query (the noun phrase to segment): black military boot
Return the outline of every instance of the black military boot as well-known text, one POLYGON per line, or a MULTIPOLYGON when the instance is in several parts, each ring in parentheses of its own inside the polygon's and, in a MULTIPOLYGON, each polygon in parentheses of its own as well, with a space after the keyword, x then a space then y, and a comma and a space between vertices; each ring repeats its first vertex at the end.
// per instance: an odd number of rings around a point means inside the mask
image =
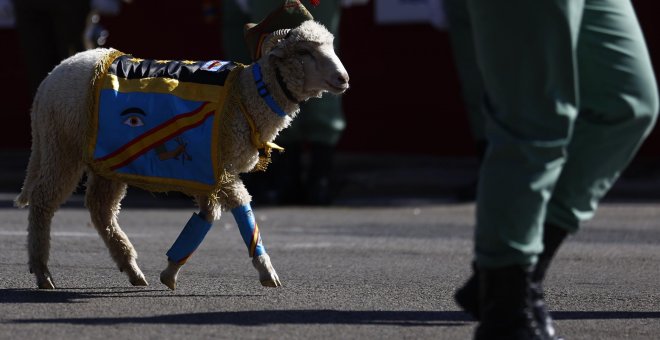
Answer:
POLYGON ((479 304, 478 297, 479 291, 478 274, 478 270, 475 262, 472 262, 473 273, 470 278, 466 281, 464 285, 457 290, 454 296, 456 303, 466 312, 472 316, 475 320, 479 320, 479 304))
MULTIPOLYGON (((544 227, 544 250, 539 256, 537 263, 531 276, 531 295, 534 317, 546 338, 558 340, 562 339, 557 336, 552 323, 552 319, 548 311, 544 301, 543 288, 542 282, 549 266, 557 250, 568 234, 566 230, 547 223, 544 227)), ((466 282, 463 287, 459 288, 455 295, 455 300, 459 306, 477 320, 479 320, 479 312, 478 289, 479 291, 478 270, 473 262, 473 274, 466 282)))
POLYGON ((566 230, 547 223, 544 227, 544 250, 539 257, 531 278, 531 296, 532 300, 534 317, 548 339, 560 340, 561 338, 557 336, 553 325, 553 321, 547 308, 544 301, 543 281, 552 260, 558 249, 568 234, 566 230))
POLYGON ((479 325, 475 334, 475 340, 491 340, 496 339, 519 340, 545 340, 540 328, 533 315, 531 294, 530 287, 533 267, 519 266, 513 266, 493 269, 489 268, 479 268, 479 325))

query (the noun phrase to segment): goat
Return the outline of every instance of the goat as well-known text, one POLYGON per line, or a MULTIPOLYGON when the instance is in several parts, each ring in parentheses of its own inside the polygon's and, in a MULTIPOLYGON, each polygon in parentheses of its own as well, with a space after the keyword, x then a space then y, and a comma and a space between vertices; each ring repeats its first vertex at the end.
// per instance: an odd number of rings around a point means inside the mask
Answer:
MULTIPOLYGON (((264 248, 250 205, 251 197, 238 176, 255 168, 262 169, 267 163, 270 150, 277 147, 272 142, 281 130, 287 127, 299 111, 299 103, 327 92, 338 95, 348 90, 348 74, 334 51, 332 34, 319 23, 309 20, 292 29, 276 31, 267 37, 262 47, 262 57, 248 66, 228 62, 148 61, 127 56, 113 49, 95 49, 76 54, 55 67, 38 88, 31 111, 32 149, 22 190, 14 202, 17 207, 29 206, 28 239, 29 268, 41 289, 54 289, 55 285, 48 265, 51 221, 55 212, 75 188, 83 173, 87 174, 85 202, 93 223, 119 269, 126 273, 132 286, 149 285, 136 261, 138 254, 116 220, 128 184, 153 191, 179 191, 193 196, 201 212, 194 214, 169 252, 167 268, 160 274, 160 281, 175 290, 178 271, 202 240, 214 220, 220 219, 221 210, 232 210, 262 285, 276 287, 282 284, 264 248), (223 101, 209 104, 213 107, 199 119, 201 125, 190 124, 188 132, 205 124, 218 129, 211 133, 215 144, 208 147, 216 153, 206 157, 216 160, 210 172, 214 183, 190 184, 190 180, 173 180, 157 184, 121 167, 157 152, 159 161, 184 163, 195 160, 199 152, 182 137, 185 133, 175 129, 156 141, 177 143, 172 151, 149 143, 138 152, 130 151, 137 144, 126 143, 121 151, 129 152, 103 156, 97 140, 105 120, 94 115, 102 110, 98 104, 109 92, 111 97, 120 97, 123 92, 111 86, 131 81, 118 75, 119 66, 147 62, 211 75, 220 72, 225 72, 223 101), (126 159, 111 166, 104 161, 122 156, 126 159), (106 82, 111 89, 101 88, 106 82)), ((141 107, 130 107, 114 115, 120 115, 125 129, 145 127, 143 120, 149 118, 141 107)), ((183 83, 158 75, 169 90, 185 88, 183 83)), ((206 105, 216 98, 212 92, 207 94, 206 105)), ((160 132, 172 127, 164 123, 158 126, 160 132)), ((151 138, 155 133, 143 133, 137 138, 147 135, 151 138)))

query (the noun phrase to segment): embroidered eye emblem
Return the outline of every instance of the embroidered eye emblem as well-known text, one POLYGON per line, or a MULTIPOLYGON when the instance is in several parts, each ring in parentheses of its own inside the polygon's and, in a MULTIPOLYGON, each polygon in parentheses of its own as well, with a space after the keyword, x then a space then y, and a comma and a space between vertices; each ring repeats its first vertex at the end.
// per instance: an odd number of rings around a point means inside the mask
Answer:
POLYGON ((131 127, 139 127, 144 125, 144 122, 143 122, 141 117, 137 116, 131 116, 124 120, 123 124, 127 125, 131 127))
POLYGON ((146 113, 141 109, 137 107, 131 107, 122 111, 120 114, 121 117, 126 117, 122 124, 132 127, 139 127, 144 125, 142 117, 146 117, 146 113))

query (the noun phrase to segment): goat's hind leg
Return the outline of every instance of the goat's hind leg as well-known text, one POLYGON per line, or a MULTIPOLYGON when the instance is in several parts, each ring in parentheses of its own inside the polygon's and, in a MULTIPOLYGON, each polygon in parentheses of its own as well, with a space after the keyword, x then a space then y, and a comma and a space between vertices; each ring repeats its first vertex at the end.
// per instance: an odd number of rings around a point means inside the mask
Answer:
POLYGON ((50 238, 51 222, 57 207, 42 205, 35 201, 29 206, 28 227, 28 246, 29 268, 30 272, 34 274, 36 278, 38 289, 54 289, 55 287, 52 277, 47 264, 48 264, 50 249, 50 238))
POLYGON ((54 215, 59 206, 67 199, 75 188, 82 174, 82 166, 78 165, 65 166, 63 162, 53 162, 53 164, 60 164, 60 169, 67 169, 67 171, 58 171, 56 167, 48 168, 49 163, 41 165, 43 175, 32 179, 31 187, 23 190, 29 190, 28 245, 29 268, 36 278, 38 289, 54 289, 55 286, 47 264, 49 259, 51 222, 54 215))
POLYGON ((126 192, 126 184, 110 180, 88 173, 88 177, 85 203, 90 212, 91 219, 97 231, 109 250, 111 256, 117 265, 120 271, 125 272, 129 278, 130 283, 135 286, 147 286, 148 284, 136 261, 137 257, 137 253, 127 236, 121 229, 118 223, 117 218, 120 208, 120 203, 126 192))

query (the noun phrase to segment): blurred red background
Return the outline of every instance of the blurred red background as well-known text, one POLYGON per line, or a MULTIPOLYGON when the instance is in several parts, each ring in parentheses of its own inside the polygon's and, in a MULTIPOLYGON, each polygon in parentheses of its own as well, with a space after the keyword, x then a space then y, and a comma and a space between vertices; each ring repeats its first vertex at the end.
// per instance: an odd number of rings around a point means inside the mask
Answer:
MULTIPOLYGON (((344 10, 340 34, 340 55, 351 77, 351 89, 344 95, 344 105, 347 122, 347 127, 339 146, 341 151, 359 153, 391 153, 426 154, 444 156, 472 156, 475 151, 461 97, 447 32, 439 31, 428 25, 378 25, 374 22, 373 2, 365 6, 352 7, 344 10)), ((124 6, 119 17, 103 18, 102 23, 110 32, 107 45, 140 57, 166 59, 223 59, 218 23, 205 24, 202 17, 201 0, 185 1, 163 0, 155 7, 152 1, 138 1, 124 6)), ((0 149, 28 149, 30 144, 28 91, 25 76, 25 67, 14 29, 0 29, 0 41, 4 49, 0 56, 0 100, 4 105, 4 124, 0 124, 0 149)), ((657 21, 654 0, 634 2, 655 66, 660 62, 660 25, 657 21)), ((641 151, 640 157, 653 157, 660 152, 660 134, 657 127, 641 151)))

